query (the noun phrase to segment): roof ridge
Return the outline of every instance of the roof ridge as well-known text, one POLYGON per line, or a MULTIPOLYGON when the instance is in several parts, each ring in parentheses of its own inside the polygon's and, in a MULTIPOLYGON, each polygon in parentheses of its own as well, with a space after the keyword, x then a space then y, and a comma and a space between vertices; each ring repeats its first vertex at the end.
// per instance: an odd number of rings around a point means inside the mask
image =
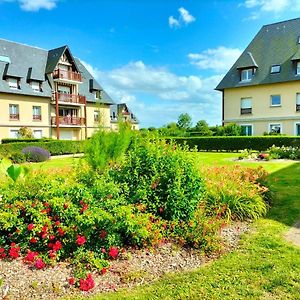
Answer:
POLYGON ((46 51, 48 52, 49 50, 36 46, 29 45, 24 43, 16 42, 11 40, 0 38, 0 42, 1 41, 9 42, 10 43, 24 46, 36 49, 46 51))
POLYGON ((262 27, 266 27, 271 26, 282 23, 286 23, 296 20, 300 20, 300 17, 291 19, 288 20, 280 21, 268 24, 263 25, 262 27))

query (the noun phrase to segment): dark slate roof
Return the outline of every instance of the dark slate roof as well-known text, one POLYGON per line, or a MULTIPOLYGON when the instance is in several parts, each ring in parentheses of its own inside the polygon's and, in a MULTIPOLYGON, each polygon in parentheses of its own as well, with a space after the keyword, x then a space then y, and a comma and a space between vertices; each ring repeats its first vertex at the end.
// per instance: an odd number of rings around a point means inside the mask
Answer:
POLYGON ((45 50, 5 40, 0 39, 0 56, 4 56, 9 57, 11 63, 0 62, 0 92, 18 94, 37 96, 51 97, 52 93, 51 87, 49 85, 48 81, 45 81, 45 70, 48 52, 45 50), (7 82, 4 80, 5 76, 18 77, 20 80, 21 89, 19 90, 10 89, 7 82), (29 75, 32 80, 33 79, 44 82, 42 83, 43 92, 35 92, 27 81, 29 75))
POLYGON ((126 103, 121 103, 119 104, 115 104, 110 106, 110 112, 111 122, 113 123, 117 123, 118 121, 118 116, 123 113, 122 112, 123 110, 129 113, 130 117, 129 119, 131 122, 132 123, 138 124, 139 122, 137 118, 128 107, 126 103), (114 115, 117 117, 113 118, 113 116, 114 115))
POLYGON ((68 46, 64 46, 48 51, 47 65, 46 68, 45 73, 52 73, 57 65, 59 60, 64 53, 67 47, 68 46))
POLYGON ((247 52, 246 54, 241 57, 237 64, 237 69, 238 69, 253 68, 251 67, 257 68, 258 66, 256 62, 253 57, 252 53, 251 52, 247 52))
POLYGON ((83 81, 79 86, 79 94, 86 96, 87 101, 90 102, 98 102, 105 104, 113 104, 114 102, 109 95, 105 92, 101 86, 81 62, 78 58, 75 58, 75 61, 80 72, 82 73, 83 81), (101 99, 96 101, 95 96, 92 92, 93 91, 97 91, 97 90, 101 91, 101 99))
POLYGON ((227 88, 233 88, 245 86, 250 86, 263 84, 267 84, 300 80, 300 76, 295 76, 295 66, 292 59, 300 59, 300 44, 298 43, 300 34, 300 18, 299 18, 286 21, 263 26, 258 33, 222 80, 216 88, 218 90, 223 90, 227 88), (252 80, 245 83, 241 83, 240 80, 239 68, 249 61, 249 53, 251 53, 253 60, 258 67, 252 80), (270 74, 271 66, 273 65, 281 65, 281 73, 270 74))

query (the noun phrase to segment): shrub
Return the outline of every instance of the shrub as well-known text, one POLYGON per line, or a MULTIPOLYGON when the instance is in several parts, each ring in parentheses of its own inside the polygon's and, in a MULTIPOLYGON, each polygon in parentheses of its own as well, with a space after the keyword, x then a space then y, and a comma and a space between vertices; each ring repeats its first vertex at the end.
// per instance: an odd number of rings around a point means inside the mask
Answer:
POLYGON ((280 147, 276 147, 274 144, 271 148, 270 146, 269 153, 270 157, 274 159, 290 159, 294 160, 296 159, 300 159, 300 148, 298 147, 286 147, 284 146, 280 147))
POLYGON ((26 127, 21 127, 18 132, 19 137, 21 138, 25 138, 25 139, 27 138, 32 139, 33 137, 33 132, 30 128, 26 127))
POLYGON ((268 188, 265 186, 267 173, 262 168, 254 169, 248 169, 237 166, 232 167, 222 166, 223 167, 204 168, 203 171, 207 178, 206 182, 207 186, 206 203, 208 211, 216 211, 222 217, 242 220, 249 219, 256 219, 266 214, 268 205, 265 200, 268 195, 268 188))
POLYGON ((125 124, 119 123, 119 132, 109 132, 102 130, 100 130, 94 134, 88 142, 85 151, 86 159, 93 169, 103 172, 108 165, 112 165, 118 163, 128 148, 131 140, 132 133, 129 127, 125 124))
POLYGON ((4 138, 6 139, 2 139, 1 142, 2 144, 15 143, 19 143, 24 142, 22 143, 41 142, 48 142, 52 140, 53 139, 47 138, 38 139, 36 138, 4 138))
POLYGON ((48 160, 50 157, 50 152, 42 148, 38 147, 30 146, 32 147, 27 147, 22 150, 22 152, 26 158, 27 161, 32 162, 42 162, 48 160))
POLYGON ((13 153, 9 156, 9 159, 14 163, 18 164, 22 163, 26 161, 26 157, 23 153, 19 152, 15 152, 13 153))
POLYGON ((168 145, 162 140, 137 140, 132 146, 126 157, 126 161, 121 167, 116 170, 112 171, 112 175, 116 182, 124 185, 128 201, 132 203, 145 205, 147 211, 168 220, 187 220, 191 218, 205 192, 205 188, 203 180, 195 169, 192 161, 188 159, 187 149, 182 149, 176 150, 172 144, 168 145))

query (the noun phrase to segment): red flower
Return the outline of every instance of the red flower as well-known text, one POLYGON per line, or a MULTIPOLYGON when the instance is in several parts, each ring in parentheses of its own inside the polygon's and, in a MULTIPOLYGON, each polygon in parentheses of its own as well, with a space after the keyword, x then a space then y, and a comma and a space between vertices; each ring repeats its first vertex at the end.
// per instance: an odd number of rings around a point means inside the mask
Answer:
POLYGON ((21 232, 20 229, 16 229, 16 233, 20 234, 19 233, 21 232))
POLYGON ((62 228, 58 228, 57 230, 60 236, 64 236, 65 233, 64 232, 62 228))
POLYGON ((32 262, 36 259, 35 258, 38 254, 37 252, 33 252, 29 250, 28 251, 27 256, 23 259, 28 262, 32 262))
POLYGON ((55 224, 57 226, 61 225, 60 224, 60 221, 56 221, 55 224))
POLYGON ((68 204, 66 203, 63 205, 64 209, 67 209, 68 208, 68 204))
POLYGON ((103 276, 107 271, 107 269, 106 268, 102 268, 101 273, 103 276))
POLYGON ((109 251, 109 256, 114 259, 117 257, 119 252, 117 248, 115 247, 111 247, 109 251))
POLYGON ((74 277, 71 277, 71 279, 70 277, 68 281, 70 285, 74 285, 75 284, 75 280, 74 277))
POLYGON ((55 238, 55 236, 54 235, 50 235, 49 238, 49 240, 54 240, 55 238))
POLYGON ((45 207, 49 207, 49 203, 47 202, 45 202, 44 205, 45 207))
POLYGON ((58 251, 62 248, 62 245, 60 241, 56 241, 54 245, 53 246, 53 251, 57 252, 58 251))
POLYGON ((3 247, 1 248, 0 249, 0 258, 2 259, 6 257, 5 250, 3 247))
POLYGON ((83 236, 77 235, 77 240, 76 241, 77 245, 81 246, 82 245, 86 243, 86 238, 83 236))
POLYGON ((34 229, 34 224, 32 223, 27 226, 28 231, 30 231, 34 229))
POLYGON ((43 233, 41 236, 42 240, 43 239, 47 238, 47 233, 43 233))
POLYGON ((95 285, 94 281, 90 273, 89 275, 88 273, 87 278, 87 279, 83 280, 85 279, 80 279, 79 282, 80 286, 80 290, 84 291, 88 291, 94 287, 95 285))
POLYGON ((37 239, 33 237, 28 241, 31 243, 37 243, 37 239))
POLYGON ((48 229, 47 225, 44 225, 42 228, 42 232, 45 233, 46 233, 48 229))
POLYGON ((56 258, 56 254, 52 249, 51 251, 50 249, 49 254, 50 259, 55 259, 56 258))
POLYGON ((16 243, 11 243, 14 244, 10 249, 9 252, 9 256, 12 258, 18 258, 19 256, 20 247, 16 247, 15 244, 16 243))
POLYGON ((107 235, 107 232, 105 230, 101 230, 100 234, 100 238, 103 239, 105 239, 107 235))
POLYGON ((43 269, 46 265, 42 259, 43 258, 38 258, 35 263, 36 264, 34 264, 37 269, 43 269))
POLYGON ((86 209, 87 211, 88 205, 88 204, 84 204, 80 211, 81 215, 86 209))
POLYGON ((5 252, 5 250, 2 246, 2 248, 0 248, 0 254, 5 252))

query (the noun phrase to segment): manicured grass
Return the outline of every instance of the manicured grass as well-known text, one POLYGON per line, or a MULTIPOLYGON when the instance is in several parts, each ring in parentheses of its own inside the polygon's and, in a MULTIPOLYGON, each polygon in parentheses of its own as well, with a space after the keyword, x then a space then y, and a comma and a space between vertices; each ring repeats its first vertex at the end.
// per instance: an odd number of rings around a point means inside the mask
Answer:
MULTIPOLYGON (((268 162, 262 164, 271 173, 269 180, 275 192, 274 202, 271 209, 266 218, 260 219, 252 224, 253 232, 243 235, 239 248, 204 267, 192 272, 185 272, 178 274, 170 274, 153 284, 136 288, 131 290, 122 290, 116 293, 101 294, 91 299, 97 300, 102 299, 223 299, 300 299, 300 248, 292 245, 284 240, 283 235, 296 220, 300 220, 300 163, 288 162, 268 162)), ((237 154, 225 153, 194 153, 198 156, 199 164, 212 164, 218 161, 222 164, 235 164, 228 160, 237 154)), ((254 163, 240 163, 254 167, 260 164, 254 163)))

